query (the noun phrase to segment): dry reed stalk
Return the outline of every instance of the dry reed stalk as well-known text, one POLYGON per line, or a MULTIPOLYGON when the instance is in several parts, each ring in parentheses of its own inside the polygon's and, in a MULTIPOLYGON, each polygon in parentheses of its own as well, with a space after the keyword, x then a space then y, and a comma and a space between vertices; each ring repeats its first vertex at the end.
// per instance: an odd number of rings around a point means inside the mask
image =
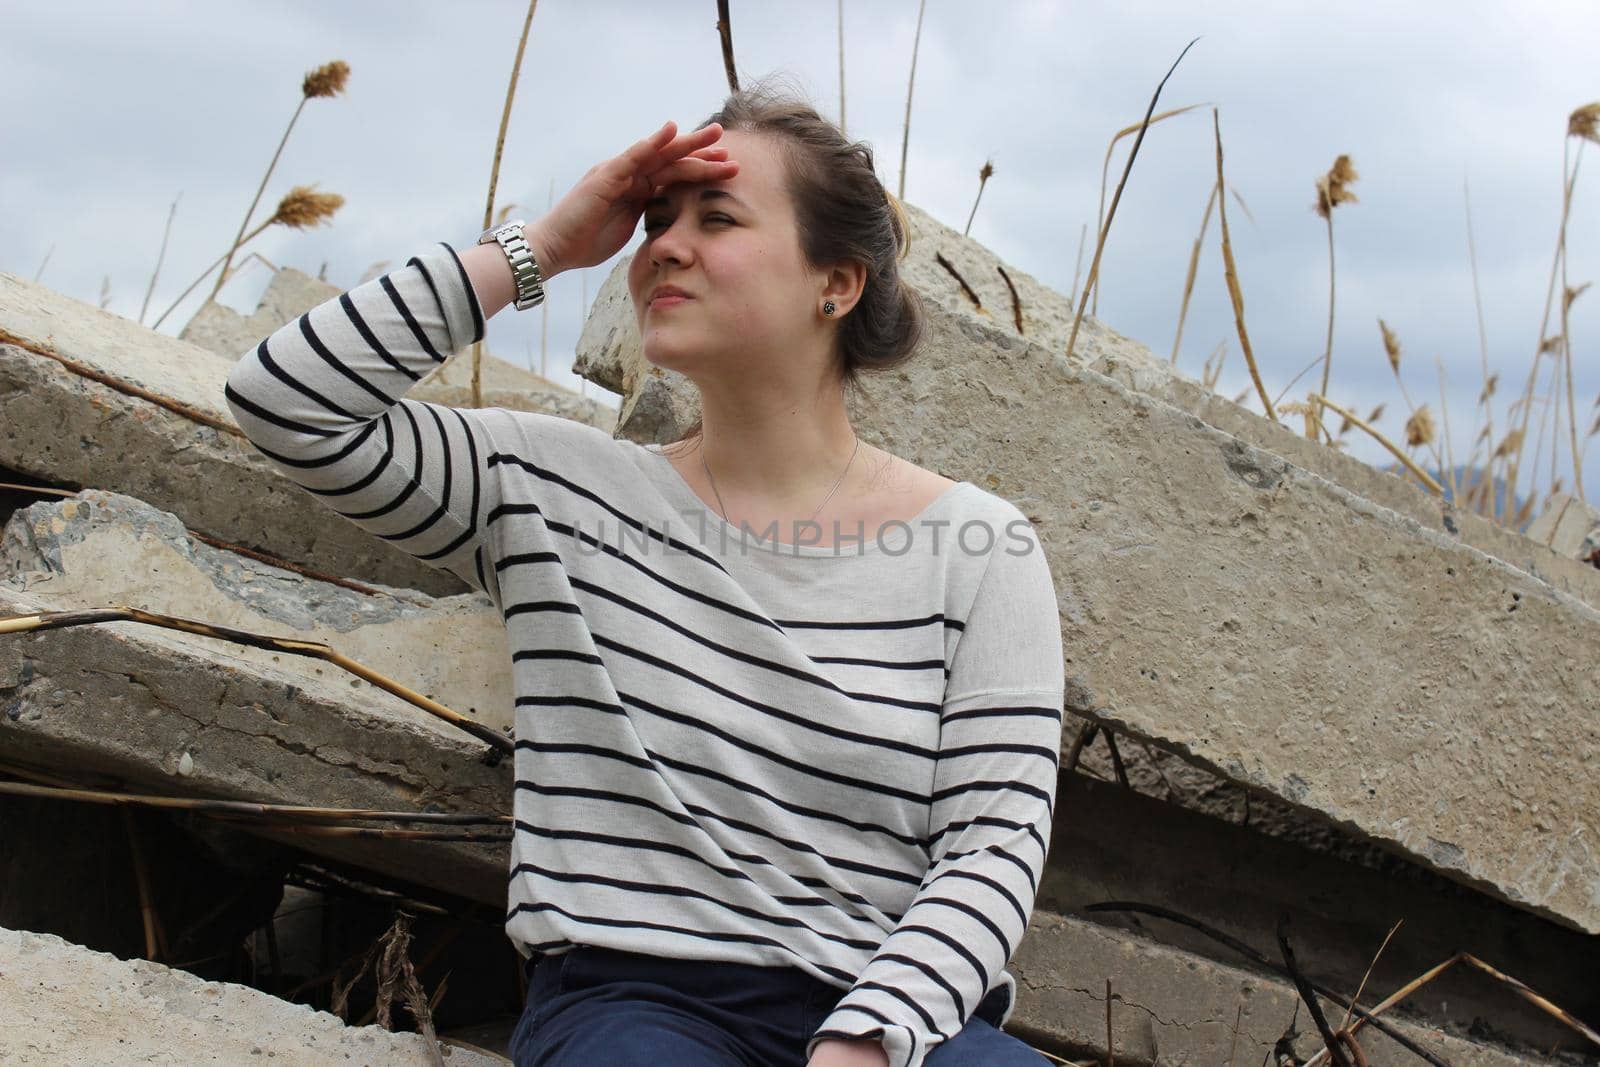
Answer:
MULTIPOLYGON (((1227 221, 1224 197, 1219 197, 1219 224, 1226 282, 1234 314, 1236 326, 1242 349, 1255 388, 1262 401, 1267 417, 1275 423, 1279 422, 1268 396, 1250 345, 1245 323, 1242 293, 1238 279, 1227 221)), ((1213 115, 1217 184, 1218 188, 1226 188, 1223 166, 1223 152, 1218 111, 1213 107, 1213 115)))
POLYGON ((1218 187, 1213 183, 1203 215, 1200 230, 1192 246, 1180 307, 1174 343, 1168 364, 1176 365, 1187 312, 1192 294, 1197 271, 1198 262, 1204 238, 1209 225, 1209 220, 1218 195, 1218 187))
MULTIPOLYGON (((1118 141, 1126 136, 1137 134, 1142 138, 1145 127, 1182 114, 1201 106, 1205 106, 1205 101, 1171 110, 1152 116, 1147 111, 1147 117, 1143 122, 1130 125, 1116 132, 1108 143, 1102 166, 1102 174, 1097 212, 1097 226, 1101 229, 1108 228, 1109 221, 1106 217, 1105 194, 1108 177, 1110 160, 1118 141)), ((1096 291, 1092 297, 1091 314, 1098 314, 1098 295, 1096 291)), ((1137 142, 1133 151, 1137 152, 1137 142)), ((1116 206, 1113 202, 1113 213, 1116 206)))
POLYGON ((48 612, 16 616, 0 616, 0 635, 16 633, 36 633, 73 626, 118 621, 138 622, 284 653, 322 659, 456 726, 489 745, 492 762, 515 750, 512 739, 343 655, 325 643, 257 634, 247 631, 120 605, 110 607, 48 612))
MULTIPOLYGON (((504 145, 526 45, 538 0, 529 0, 528 8, 517 46, 494 148, 483 219, 483 228, 487 229, 492 225, 493 209, 504 145)), ((484 341, 478 340, 471 347, 471 407, 482 408, 481 362, 484 341)))
POLYGON ((845 116, 846 106, 845 77, 845 54, 843 20, 843 0, 837 0, 837 28, 839 63, 839 126, 841 134, 845 134, 846 128, 845 116))
POLYGON ((1341 154, 1327 173, 1316 181, 1317 198, 1313 207, 1326 223, 1330 271, 1329 276, 1329 311, 1326 343, 1322 366, 1322 380, 1317 394, 1326 396, 1328 390, 1334 327, 1334 316, 1336 285, 1333 232, 1333 212, 1340 203, 1357 202, 1356 196, 1347 189, 1358 177, 1348 155, 1341 154))
POLYGON ((1242 1021, 1242 1013, 1243 1003, 1236 1008, 1236 1020, 1235 1025, 1232 1031, 1232 1036, 1230 1042, 1230 1051, 1227 1063, 1227 1067, 1234 1067, 1240 1026, 1242 1021))
POLYGON ((1108 977, 1105 981, 1106 1052, 1107 1058, 1106 1063, 1107 1067, 1115 1067, 1115 1060, 1112 1003, 1112 981, 1108 977))
POLYGON ((1225 362, 1227 353, 1227 339, 1225 338, 1214 347, 1212 352, 1207 358, 1202 370, 1202 382, 1207 392, 1213 391, 1220 376, 1222 367, 1225 362))
POLYGON ((55 245, 52 245, 47 251, 33 277, 34 283, 38 283, 53 253, 55 245))
POLYGON ((1081 273, 1083 254, 1086 241, 1087 223, 1081 225, 1080 236, 1075 262, 1075 270, 1072 285, 1069 291, 1069 303, 1078 300, 1078 289, 1081 273))
POLYGON ((131 811, 124 808, 122 813, 135 874, 145 941, 147 959, 153 961, 173 958, 158 947, 158 920, 154 910, 149 874, 137 837, 137 830, 134 824, 131 811))
POLYGON ((1143 121, 1136 127, 1137 133, 1110 205, 1098 227, 1097 242, 1083 291, 1078 298, 1078 306, 1066 351, 1066 358, 1070 361, 1075 345, 1075 341, 1090 295, 1096 289, 1099 266, 1112 221, 1146 132, 1151 124, 1155 106, 1165 85, 1190 48, 1198 41, 1198 37, 1188 43, 1158 84, 1152 96, 1143 121))
MULTIPOLYGON (((1459 952, 1453 956, 1418 976, 1350 1024, 1344 1031, 1354 1036, 1369 1020, 1375 1026, 1381 1025, 1378 1016, 1388 1010, 1456 964, 1465 964, 1476 968, 1510 987, 1527 1001, 1575 1030, 1600 1047, 1600 1033, 1590 1027, 1533 990, 1520 980, 1505 974, 1469 953, 1459 952)), ((1328 1061, 1324 1051, 1320 1051, 1305 1062, 1301 1067, 1321 1067, 1328 1061)))
MULTIPOLYGON (((1481 431, 1475 429, 1472 452, 1468 456, 1466 465, 1469 470, 1475 469, 1478 442, 1491 440, 1493 436, 1492 411, 1487 404, 1488 397, 1492 395, 1494 378, 1488 370, 1486 325, 1484 319, 1478 268, 1476 257, 1469 184, 1464 176, 1463 186, 1467 239, 1480 351, 1480 371, 1484 385, 1480 395, 1480 402, 1483 406, 1484 425, 1481 431)), ((1477 415, 1475 410, 1474 423, 1476 427, 1477 415)), ((1469 488, 1469 499, 1473 492, 1469 488)))
POLYGON ((255 211, 269 179, 279 160, 283 149, 306 103, 311 99, 333 97, 343 92, 350 72, 348 64, 341 60, 335 60, 307 73, 302 81, 302 95, 245 215, 233 242, 223 259, 222 268, 207 301, 214 299, 228 277, 233 253, 245 242, 244 234, 255 211))
POLYGON ((170 234, 178 203, 182 196, 181 191, 170 206, 167 221, 164 228, 163 237, 154 269, 136 321, 143 322, 149 306, 160 270, 169 244, 170 234))
POLYGON ((339 194, 316 192, 314 186, 295 186, 281 199, 277 208, 272 216, 238 240, 228 254, 213 261, 173 302, 152 325, 152 329, 158 327, 205 277, 229 256, 271 226, 277 224, 299 229, 318 225, 332 217, 345 201, 339 194))
POLYGON ((1447 474, 1450 488, 1450 500, 1453 506, 1459 506, 1459 479, 1451 445, 1446 397, 1445 372, 1441 359, 1436 356, 1436 368, 1439 384, 1441 409, 1440 407, 1445 461, 1444 470, 1447 474))
POLYGON ((1307 396, 1310 401, 1319 405, 1329 408, 1369 434, 1392 454, 1430 490, 1442 496, 1444 491, 1439 484, 1416 464, 1409 456, 1380 432, 1366 422, 1330 400, 1314 393, 1307 396))
POLYGON ((385 938, 385 947, 378 964, 379 992, 376 1016, 378 1021, 385 1029, 393 1030, 389 1008, 397 988, 422 1032, 433 1067, 445 1067, 427 998, 420 986, 409 953, 411 935, 409 914, 398 910, 394 924, 385 938))
POLYGON ((919 9, 917 22, 914 34, 913 49, 906 102, 899 176, 897 198, 903 200, 905 196, 905 190, 910 121, 915 70, 926 3, 926 0, 919 0, 919 9))
MULTIPOLYGON (((1169 908, 1133 901, 1111 900, 1084 905, 1082 910, 1089 913, 1110 912, 1125 912, 1154 916, 1186 926, 1227 947, 1266 970, 1281 977, 1290 977, 1288 969, 1281 963, 1275 962, 1244 942, 1214 927, 1169 908)), ((1306 979, 1308 987, 1342 1007, 1346 1007, 1400 1045, 1435 1067, 1450 1067, 1447 1063, 1377 1016, 1377 1010, 1369 1012, 1341 994, 1312 980, 1306 979)), ((1300 1004, 1296 1001, 1296 1018, 1300 1004)), ((1290 1024, 1291 1032, 1294 1024, 1293 1019, 1290 1024)))
POLYGON ((970 235, 970 228, 987 182, 994 172, 992 160, 987 160, 979 172, 979 184, 978 191, 963 234, 965 236, 970 235))
POLYGON ((739 82, 737 76, 733 45, 731 37, 731 19, 728 0, 717 0, 718 19, 716 24, 730 93, 739 93, 739 82))
POLYGON ((1568 407, 1568 419, 1571 455, 1574 468, 1574 480, 1580 500, 1587 502, 1582 469, 1582 452, 1578 443, 1570 332, 1570 306, 1591 283, 1585 283, 1575 289, 1568 286, 1566 256, 1562 258, 1562 275, 1563 297, 1561 321, 1568 407))
POLYGON ((1409 447, 1426 445, 1432 453, 1435 465, 1442 472, 1444 464, 1437 450, 1433 446, 1434 435, 1431 414, 1426 411, 1426 404, 1419 408, 1410 398, 1400 373, 1400 367, 1403 357, 1402 349, 1397 334, 1379 317, 1378 322, 1386 356, 1409 413, 1406 428, 1409 447))
MULTIPOLYGON (((1567 227, 1578 169, 1584 144, 1592 140, 1600 141, 1600 133, 1596 133, 1596 124, 1600 115, 1600 101, 1576 109, 1569 117, 1568 129, 1563 144, 1562 187, 1562 203, 1557 242, 1547 287, 1546 301, 1539 330, 1539 342, 1522 395, 1512 406, 1521 408, 1519 443, 1525 441, 1539 362, 1546 350, 1546 338, 1559 266, 1565 257, 1567 227), (1568 144, 1572 138, 1579 138, 1579 152, 1568 175, 1568 144)), ((1506 495, 1508 501, 1515 500, 1516 483, 1521 463, 1520 443, 1518 452, 1508 459, 1508 481, 1506 495)))
MULTIPOLYGON (((1371 975, 1388 944, 1403 923, 1402 919, 1396 922, 1383 940, 1368 967, 1351 1002, 1352 1005, 1357 1004, 1371 975)), ((1352 1013, 1351 1008, 1347 1007, 1339 1029, 1342 1033, 1348 1028, 1352 1013)))
POLYGON ((296 820, 318 824, 351 820, 420 822, 449 825, 511 825, 513 816, 486 813, 410 812, 274 804, 244 801, 129 793, 86 789, 73 786, 51 786, 0 780, 0 794, 36 797, 123 806, 179 810, 238 819, 258 819, 263 822, 296 820))

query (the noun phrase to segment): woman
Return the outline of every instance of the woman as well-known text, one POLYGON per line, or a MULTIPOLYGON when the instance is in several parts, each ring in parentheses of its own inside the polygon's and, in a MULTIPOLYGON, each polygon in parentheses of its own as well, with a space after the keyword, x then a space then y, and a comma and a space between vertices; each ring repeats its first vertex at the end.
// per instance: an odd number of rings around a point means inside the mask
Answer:
POLYGON ((508 934, 527 962, 530 994, 511 1044, 516 1064, 778 1064, 813 1067, 952 1067, 1041 1063, 1044 1058, 998 1028, 1012 1013, 1015 979, 1004 969, 1027 925, 1051 834, 1063 685, 1061 636, 1051 575, 1031 524, 1013 504, 966 481, 954 482, 858 440, 843 403, 859 372, 896 366, 911 356, 921 324, 918 302, 896 270, 909 237, 903 217, 873 173, 872 155, 806 106, 759 88, 736 94, 698 130, 680 136, 672 123, 594 168, 540 221, 514 225, 546 280, 616 255, 643 219, 628 278, 646 359, 692 378, 702 397, 702 422, 673 446, 642 446, 569 419, 497 409, 456 409, 400 397, 422 374, 484 335, 484 321, 522 293, 521 307, 538 299, 519 249, 487 239, 460 253, 443 243, 283 326, 231 372, 226 396, 248 438, 288 476, 362 528, 485 593, 502 613, 512 648, 516 749, 508 934))

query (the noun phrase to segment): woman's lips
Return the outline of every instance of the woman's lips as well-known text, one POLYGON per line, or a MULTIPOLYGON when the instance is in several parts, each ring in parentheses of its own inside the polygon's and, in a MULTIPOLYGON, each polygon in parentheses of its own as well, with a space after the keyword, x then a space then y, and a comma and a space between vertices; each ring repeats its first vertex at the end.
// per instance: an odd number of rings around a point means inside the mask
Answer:
POLYGON ((651 301, 648 306, 650 310, 657 310, 675 306, 687 302, 693 298, 675 295, 665 295, 657 298, 651 301))

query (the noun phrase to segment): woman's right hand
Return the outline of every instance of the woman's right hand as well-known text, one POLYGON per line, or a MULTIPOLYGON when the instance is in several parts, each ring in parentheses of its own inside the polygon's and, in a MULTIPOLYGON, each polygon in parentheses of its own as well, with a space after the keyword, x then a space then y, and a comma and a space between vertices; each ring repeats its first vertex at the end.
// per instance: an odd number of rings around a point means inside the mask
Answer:
POLYGON ((541 218, 526 229, 545 278, 559 271, 600 264, 616 254, 633 235, 647 200, 672 183, 725 180, 737 173, 738 163, 726 159, 727 149, 710 146, 721 137, 722 127, 716 123, 677 137, 675 123, 670 121, 653 134, 629 147, 621 155, 596 164, 541 218))

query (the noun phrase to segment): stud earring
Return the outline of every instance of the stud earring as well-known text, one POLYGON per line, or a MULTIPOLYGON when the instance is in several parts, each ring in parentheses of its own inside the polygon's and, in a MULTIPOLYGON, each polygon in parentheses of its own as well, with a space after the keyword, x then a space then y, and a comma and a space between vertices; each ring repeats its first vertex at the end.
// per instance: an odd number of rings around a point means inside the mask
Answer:
POLYGON ((831 315, 835 314, 836 306, 833 301, 829 300, 823 304, 823 311, 825 315, 831 315))

